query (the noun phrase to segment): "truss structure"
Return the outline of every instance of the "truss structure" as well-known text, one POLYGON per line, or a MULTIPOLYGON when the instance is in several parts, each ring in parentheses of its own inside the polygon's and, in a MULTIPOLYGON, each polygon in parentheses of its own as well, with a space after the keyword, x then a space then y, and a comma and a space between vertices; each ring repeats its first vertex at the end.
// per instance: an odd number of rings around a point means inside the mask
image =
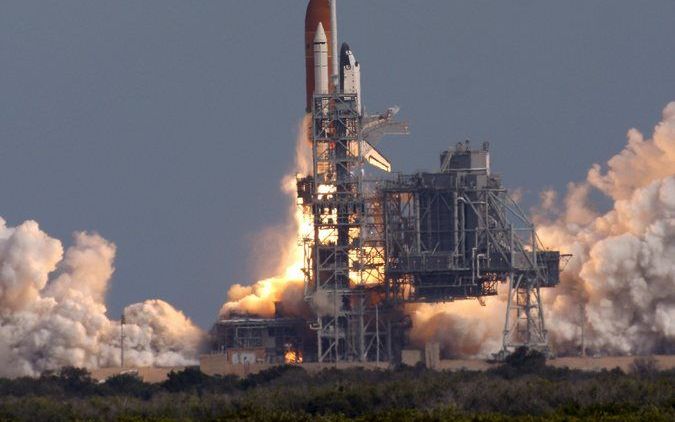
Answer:
POLYGON ((559 284, 560 252, 544 250, 536 236, 534 226, 507 193, 499 177, 491 174, 488 146, 473 151, 466 143, 442 154, 440 172, 401 175, 393 179, 366 181, 362 121, 357 109, 357 95, 335 93, 314 96, 311 134, 313 158, 312 175, 298 180, 298 193, 304 213, 313 220, 313 234, 304 240, 306 288, 305 297, 316 315, 317 361, 322 362, 389 360, 396 354, 401 334, 409 323, 402 317, 404 304, 414 302, 436 303, 476 297, 483 305, 485 296, 497 295, 498 283, 508 283, 508 301, 503 338, 503 356, 521 345, 547 352, 548 342, 540 289, 559 284))
POLYGON ((357 107, 357 95, 337 93, 313 96, 312 130, 313 174, 297 182, 304 213, 312 216, 314 232, 305 242, 306 264, 305 268, 306 284, 305 296, 318 318, 312 327, 317 332, 317 358, 319 362, 359 361, 388 359, 386 338, 389 328, 387 321, 388 312, 380 307, 381 296, 377 291, 384 277, 384 247, 382 215, 378 201, 364 189, 363 171, 364 161, 361 138, 361 119, 357 107))
POLYGON ((508 283, 508 297, 502 353, 508 353, 521 345, 547 352, 548 342, 540 291, 541 287, 553 287, 559 283, 560 252, 544 250, 536 236, 535 227, 501 185, 500 177, 490 175, 487 145, 482 150, 472 151, 466 144, 460 144, 456 149, 445 154, 440 173, 423 173, 401 176, 381 187, 385 226, 386 274, 385 289, 388 303, 420 302, 433 303, 475 298, 484 304, 484 296, 496 295, 499 282, 508 283))

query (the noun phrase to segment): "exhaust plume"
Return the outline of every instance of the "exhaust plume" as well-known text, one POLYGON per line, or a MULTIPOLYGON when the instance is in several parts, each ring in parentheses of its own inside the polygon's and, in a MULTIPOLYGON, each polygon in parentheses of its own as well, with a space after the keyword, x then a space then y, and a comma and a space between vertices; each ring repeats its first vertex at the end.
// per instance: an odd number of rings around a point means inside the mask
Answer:
POLYGON ((296 140, 295 172, 287 175, 282 179, 281 190, 289 196, 289 216, 290 224, 275 231, 266 233, 266 239, 284 239, 277 247, 282 256, 279 267, 276 271, 277 275, 256 282, 250 286, 235 284, 228 291, 228 301, 222 307, 219 314, 222 319, 234 314, 249 314, 264 317, 272 317, 275 313, 275 302, 280 302, 283 306, 284 312, 290 315, 300 316, 307 314, 307 308, 304 302, 304 280, 303 267, 304 251, 299 241, 312 232, 312 222, 307 220, 298 206, 296 200, 296 174, 308 174, 311 169, 311 151, 307 128, 310 127, 310 115, 306 115, 300 123, 296 140), (278 232, 282 232, 284 236, 278 236, 278 232))
MULTIPOLYGON (((0 218, 0 376, 35 376, 46 370, 54 370, 64 366, 74 366, 91 368, 120 365, 120 325, 106 316, 105 296, 114 270, 115 245, 96 234, 82 232, 74 234, 74 244, 64 251, 61 242, 48 236, 35 221, 27 221, 16 227, 7 227, 5 221, 0 218)), ((163 301, 152 300, 125 307, 125 364, 131 366, 161 366, 194 363, 204 334, 182 314, 163 301)))

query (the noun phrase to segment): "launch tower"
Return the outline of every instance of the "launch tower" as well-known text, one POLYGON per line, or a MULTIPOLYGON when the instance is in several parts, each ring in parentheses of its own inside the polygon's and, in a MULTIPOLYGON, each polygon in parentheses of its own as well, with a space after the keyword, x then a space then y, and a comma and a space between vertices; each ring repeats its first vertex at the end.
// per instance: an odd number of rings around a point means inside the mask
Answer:
POLYGON ((496 295, 499 282, 508 284, 508 302, 501 355, 506 354, 520 345, 547 352, 548 341, 540 292, 541 288, 555 286, 559 281, 560 254, 556 251, 546 251, 537 239, 534 226, 502 186, 499 176, 491 174, 489 148, 472 149, 468 142, 442 153, 440 171, 385 178, 373 183, 364 178, 367 163, 387 172, 392 170, 389 161, 374 148, 375 141, 387 134, 406 134, 408 125, 393 120, 397 107, 375 117, 363 113, 359 64, 348 45, 343 44, 337 64, 337 23, 334 0, 310 0, 306 17, 306 34, 313 35, 311 66, 308 58, 308 110, 311 114, 312 175, 298 179, 298 195, 303 211, 313 221, 313 233, 303 240, 305 251, 306 298, 317 318, 310 326, 317 334, 317 360, 321 362, 394 360, 408 324, 403 311, 406 303, 434 303, 477 298, 483 305, 485 296, 496 295), (331 28, 330 40, 324 28, 331 28))
POLYGON ((297 177, 298 204, 313 229, 301 239, 304 251, 305 299, 313 315, 309 322, 286 317, 281 311, 273 320, 247 316, 218 321, 213 329, 215 350, 237 360, 262 362, 293 361, 343 362, 398 361, 411 323, 404 309, 412 303, 437 303, 468 299, 477 300, 485 306, 485 297, 496 295, 500 283, 508 287, 502 349, 497 356, 504 357, 520 345, 548 353, 548 339, 540 290, 559 284, 561 253, 546 250, 536 236, 536 229, 502 185, 500 176, 491 173, 489 144, 476 148, 466 141, 442 153, 438 171, 391 175, 392 164, 374 147, 383 136, 408 134, 408 124, 394 120, 399 108, 393 107, 380 114, 370 115, 364 111, 361 82, 361 66, 348 44, 342 44, 338 57, 335 0, 310 0, 305 20, 305 48, 307 83, 308 138, 312 149, 312 174, 297 177), (386 173, 373 177, 371 166, 386 173))

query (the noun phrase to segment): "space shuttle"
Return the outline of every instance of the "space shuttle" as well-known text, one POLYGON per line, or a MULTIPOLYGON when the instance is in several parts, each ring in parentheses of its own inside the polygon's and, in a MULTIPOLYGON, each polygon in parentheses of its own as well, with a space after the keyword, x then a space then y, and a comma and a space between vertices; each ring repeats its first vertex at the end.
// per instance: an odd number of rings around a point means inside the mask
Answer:
POLYGON ((353 93, 358 95, 356 97, 357 109, 360 115, 362 114, 361 101, 361 90, 360 65, 348 44, 346 42, 341 45, 339 74, 340 76, 340 88, 343 93, 353 93))
POLYGON ((338 58, 336 54, 337 46, 337 24, 335 0, 309 0, 305 20, 306 83, 307 95, 306 111, 310 114, 314 95, 332 93, 337 91, 347 94, 354 94, 356 98, 356 108, 361 119, 362 125, 360 145, 361 153, 365 161, 376 168, 388 172, 392 170, 390 161, 374 147, 384 135, 404 135, 410 133, 407 123, 394 121, 394 117, 398 112, 398 107, 392 107, 382 114, 369 115, 364 112, 361 84, 361 67, 352 50, 346 42, 342 44, 338 58))

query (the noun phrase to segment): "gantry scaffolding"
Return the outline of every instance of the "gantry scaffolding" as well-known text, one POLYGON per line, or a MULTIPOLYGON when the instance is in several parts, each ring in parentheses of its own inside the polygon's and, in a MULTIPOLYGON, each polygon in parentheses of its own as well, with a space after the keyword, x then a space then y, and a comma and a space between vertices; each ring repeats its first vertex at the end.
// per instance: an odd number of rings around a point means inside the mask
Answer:
POLYGON ((384 245, 381 210, 377 202, 369 200, 375 196, 364 194, 363 168, 364 164, 361 134, 361 118, 357 108, 357 95, 337 93, 313 96, 311 136, 312 140, 313 174, 298 181, 298 193, 305 215, 312 215, 314 234, 304 240, 306 261, 305 269, 306 283, 305 297, 318 318, 312 327, 317 333, 317 358, 318 362, 343 361, 389 360, 387 337, 392 325, 388 322, 390 313, 387 307, 380 308, 381 295, 377 292, 384 278, 384 245))
POLYGON ((415 302, 434 303, 474 298, 484 303, 485 296, 496 295, 498 283, 509 283, 502 356, 519 346, 548 351, 548 339, 539 289, 559 284, 560 252, 544 250, 537 237, 534 226, 502 186, 500 177, 490 173, 489 145, 473 151, 467 141, 443 153, 440 172, 402 175, 369 183, 365 182, 360 118, 356 108, 356 96, 348 94, 315 95, 312 122, 313 174, 298 181, 298 192, 305 214, 312 217, 314 233, 305 240, 306 264, 306 298, 318 318, 312 327, 317 333, 317 361, 342 361, 389 360, 396 356, 409 323, 402 317, 405 304, 415 302))
POLYGON ((435 303, 476 297, 482 304, 485 296, 496 295, 498 282, 509 282, 509 289, 502 352, 507 353, 520 345, 547 352, 548 342, 539 288, 556 286, 559 281, 560 254, 556 251, 545 251, 537 238, 534 226, 514 201, 510 198, 499 177, 490 173, 489 146, 486 142, 480 150, 472 150, 467 142, 441 154, 441 172, 404 175, 386 183, 380 188, 384 210, 386 262, 386 298, 389 303, 421 302, 435 303))

